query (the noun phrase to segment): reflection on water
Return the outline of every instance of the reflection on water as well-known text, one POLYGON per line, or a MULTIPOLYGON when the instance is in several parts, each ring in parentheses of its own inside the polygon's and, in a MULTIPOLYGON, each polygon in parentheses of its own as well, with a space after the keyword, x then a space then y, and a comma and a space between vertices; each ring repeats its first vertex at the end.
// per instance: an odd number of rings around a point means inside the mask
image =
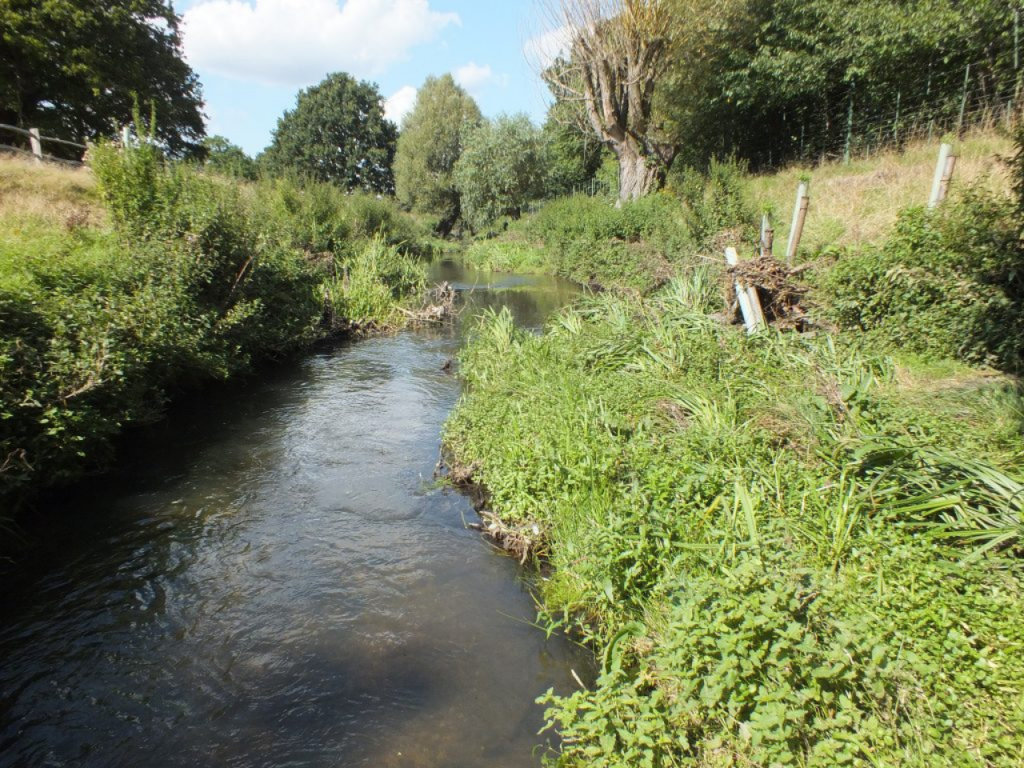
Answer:
MULTIPOLYGON (((351 766, 534 766, 541 714, 533 699, 549 687, 572 689, 571 668, 589 664, 583 653, 528 626, 534 607, 512 561, 497 554, 462 524, 473 511, 462 496, 432 487, 441 424, 458 396, 458 381, 441 367, 459 348, 458 328, 347 343, 270 374, 264 381, 208 394, 174 410, 166 421, 132 438, 121 470, 54 503, 31 531, 41 543, 13 579, 4 581, 0 607, 0 766, 351 766)), ((535 327, 572 297, 572 288, 543 278, 495 278, 440 264, 435 275, 462 290, 476 307, 509 305, 524 326, 535 327)))

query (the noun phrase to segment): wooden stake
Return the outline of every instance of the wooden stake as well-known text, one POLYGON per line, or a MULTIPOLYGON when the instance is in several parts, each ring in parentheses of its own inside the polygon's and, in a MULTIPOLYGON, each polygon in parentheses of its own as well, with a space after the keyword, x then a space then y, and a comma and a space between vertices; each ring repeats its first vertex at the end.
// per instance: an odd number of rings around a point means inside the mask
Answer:
POLYGON ((965 114, 970 76, 970 64, 967 64, 965 71, 965 76, 962 97, 957 126, 957 132, 958 136, 962 136, 963 125, 965 114))
POLYGON ((41 138, 40 132, 38 128, 30 128, 28 129, 30 140, 31 151, 36 163, 41 163, 43 159, 42 151, 41 138))
POLYGON ((786 260, 788 264, 792 264, 797 252, 806 220, 809 203, 808 184, 802 181, 798 188, 794 211, 786 252, 786 260))
MULTIPOLYGON (((738 278, 734 283, 743 318, 748 334, 753 334, 766 327, 766 324, 758 295, 755 288, 751 286, 745 286, 738 278)), ((725 257, 729 266, 737 266, 739 261, 736 249, 728 246, 725 250, 725 257)))
POLYGON ((854 107, 853 90, 852 84, 850 93, 844 152, 844 164, 849 165, 851 160, 851 149, 854 107))
POLYGON ((946 198, 956 162, 956 156, 953 152, 953 145, 944 142, 940 147, 939 155, 928 205, 929 208, 934 208, 946 198))
POLYGON ((772 257, 774 236, 774 230, 771 226, 770 220, 768 214, 763 214, 760 236, 760 257, 772 257))

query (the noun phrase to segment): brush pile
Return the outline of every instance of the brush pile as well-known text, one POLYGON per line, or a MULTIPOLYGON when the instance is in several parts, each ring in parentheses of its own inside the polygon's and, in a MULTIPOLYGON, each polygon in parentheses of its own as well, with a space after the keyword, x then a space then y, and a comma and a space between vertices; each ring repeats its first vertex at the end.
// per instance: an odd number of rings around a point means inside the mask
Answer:
POLYGON ((802 331, 807 330, 810 324, 801 302, 807 290, 797 278, 807 267, 790 268, 784 263, 770 256, 759 256, 726 269, 727 280, 723 286, 730 312, 730 318, 735 322, 741 321, 735 289, 736 282, 756 289, 767 322, 776 327, 791 330, 802 331))

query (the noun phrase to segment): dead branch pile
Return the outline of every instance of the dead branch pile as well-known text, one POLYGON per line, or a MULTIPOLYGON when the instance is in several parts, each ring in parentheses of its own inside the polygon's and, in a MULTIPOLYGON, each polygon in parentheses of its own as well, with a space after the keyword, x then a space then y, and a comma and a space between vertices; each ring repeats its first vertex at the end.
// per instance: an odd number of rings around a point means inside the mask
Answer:
POLYGON ((735 290, 735 282, 756 288, 767 322, 777 327, 801 331, 806 330, 809 322, 801 303, 807 289, 799 282, 798 277, 807 267, 789 268, 786 264, 770 256, 760 256, 727 268, 723 287, 732 318, 736 321, 739 316, 739 307, 735 290))
POLYGON ((438 323, 455 316, 456 291, 447 281, 436 286, 428 293, 423 307, 416 310, 411 310, 399 307, 400 311, 407 316, 412 323, 423 324, 438 323))
POLYGON ((537 524, 526 524, 513 526, 508 525, 492 512, 480 509, 478 513, 483 521, 479 524, 470 524, 470 527, 481 531, 499 547, 506 552, 517 559, 521 564, 525 564, 531 559, 544 557, 542 531, 537 524))

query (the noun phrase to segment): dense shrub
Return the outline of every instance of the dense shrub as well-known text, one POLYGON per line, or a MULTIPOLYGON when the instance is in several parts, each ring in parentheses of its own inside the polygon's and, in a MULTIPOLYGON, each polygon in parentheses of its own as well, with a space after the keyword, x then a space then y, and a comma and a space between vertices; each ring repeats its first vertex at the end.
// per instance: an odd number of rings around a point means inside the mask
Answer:
POLYGON ((891 238, 881 247, 843 253, 835 266, 823 279, 823 304, 841 326, 863 330, 891 347, 911 350, 935 357, 953 357, 968 361, 993 364, 1011 371, 1024 371, 1024 250, 1012 202, 980 191, 968 191, 962 198, 936 211, 912 209, 902 215, 891 238))
POLYGON ((167 163, 155 147, 147 143, 126 152, 104 145, 93 150, 93 167, 113 228, 9 228, 0 238, 0 498, 8 506, 25 497, 25 491, 68 480, 102 465, 111 457, 111 438, 126 424, 155 417, 173 390, 249 370, 255 361, 290 354, 332 329, 348 327, 347 319, 358 319, 362 325, 395 321, 395 304, 422 287, 424 267, 391 242, 407 242, 414 234, 391 203, 362 195, 345 195, 331 186, 280 181, 241 185, 183 164, 167 163))
POLYGON ((679 264, 692 251, 690 238, 678 201, 667 195, 653 195, 617 208, 605 199, 580 196, 553 201, 547 204, 521 228, 525 236, 542 243, 555 273, 581 283, 594 283, 607 287, 627 287, 640 290, 649 290, 664 281, 674 264, 679 264))

